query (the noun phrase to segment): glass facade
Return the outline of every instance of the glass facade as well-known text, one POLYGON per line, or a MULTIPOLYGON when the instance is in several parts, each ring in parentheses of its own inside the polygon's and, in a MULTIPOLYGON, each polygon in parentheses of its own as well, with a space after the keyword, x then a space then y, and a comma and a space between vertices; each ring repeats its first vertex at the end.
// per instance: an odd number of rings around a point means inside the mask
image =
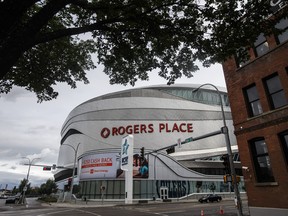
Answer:
MULTIPOLYGON (((190 88, 184 89, 186 88, 166 88, 160 90, 163 91, 169 94, 179 97, 183 98, 190 101, 198 102, 211 105, 220 105, 220 99, 218 93, 214 90, 199 89, 197 92, 192 92, 194 91, 190 88)), ((228 97, 226 93, 224 94, 220 92, 221 97, 223 105, 225 106, 229 106, 229 104, 228 97)))
MULTIPOLYGON (((185 181, 181 180, 177 181, 167 180, 133 180, 133 199, 144 199, 161 198, 161 188, 167 188, 169 198, 179 198, 187 196, 191 194, 198 193, 209 193, 213 192, 211 185, 213 185, 213 189, 215 193, 224 192, 229 192, 233 191, 233 186, 227 183, 222 182, 204 181, 185 181)), ((103 194, 103 199, 125 199, 125 180, 92 180, 90 181, 84 181, 80 182, 80 197, 88 199, 101 199, 103 194), (105 186, 105 190, 103 191, 100 190, 101 186, 105 186)), ((244 186, 243 182, 239 182, 239 190, 242 191, 244 190, 244 186)))

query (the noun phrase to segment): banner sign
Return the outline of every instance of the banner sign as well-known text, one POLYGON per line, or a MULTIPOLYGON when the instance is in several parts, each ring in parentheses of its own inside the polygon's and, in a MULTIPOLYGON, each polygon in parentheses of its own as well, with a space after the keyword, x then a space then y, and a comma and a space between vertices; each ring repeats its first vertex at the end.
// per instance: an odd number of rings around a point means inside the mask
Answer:
MULTIPOLYGON (((109 153, 105 154, 95 154, 86 156, 82 158, 81 171, 80 175, 80 179, 102 178, 116 178, 117 166, 117 155, 114 153, 109 153)), ((118 165, 119 167, 119 162, 118 165)))

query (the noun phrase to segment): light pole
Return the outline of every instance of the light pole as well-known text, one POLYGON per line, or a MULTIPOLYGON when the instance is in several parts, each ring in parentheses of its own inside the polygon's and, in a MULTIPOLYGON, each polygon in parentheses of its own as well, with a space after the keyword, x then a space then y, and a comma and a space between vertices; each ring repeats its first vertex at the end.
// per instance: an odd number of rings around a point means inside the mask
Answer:
POLYGON ((23 159, 27 159, 29 161, 28 165, 28 169, 26 181, 23 189, 23 194, 21 202, 21 204, 24 204, 25 200, 25 194, 26 192, 29 179, 30 170, 31 166, 36 159, 41 159, 39 158, 35 158, 31 160, 29 159, 31 158, 26 157, 22 157, 23 159))
POLYGON ((235 197, 237 198, 238 208, 238 214, 239 216, 243 216, 242 208, 242 204, 238 187, 236 179, 236 174, 234 165, 233 161, 233 157, 231 147, 228 128, 226 124, 226 120, 221 95, 218 89, 215 85, 208 83, 207 83, 199 86, 197 89, 193 90, 193 92, 197 92, 201 87, 206 86, 206 85, 211 86, 216 89, 217 93, 219 97, 221 108, 222 117, 223 121, 223 126, 221 129, 222 133, 225 135, 225 139, 229 161, 231 172, 232 177, 234 185, 234 189, 235 197))
POLYGON ((76 148, 73 146, 69 144, 62 144, 62 146, 65 145, 71 147, 74 151, 74 161, 73 168, 72 177, 70 189, 70 194, 69 199, 70 201, 72 196, 73 190, 74 179, 76 166, 77 154, 80 143, 78 143, 78 146, 77 144, 76 148))

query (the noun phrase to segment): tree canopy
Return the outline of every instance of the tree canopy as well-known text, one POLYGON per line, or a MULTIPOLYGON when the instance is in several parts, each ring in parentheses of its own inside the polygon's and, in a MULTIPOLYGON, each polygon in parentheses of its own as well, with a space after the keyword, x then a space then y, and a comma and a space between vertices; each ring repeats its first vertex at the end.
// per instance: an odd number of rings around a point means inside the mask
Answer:
POLYGON ((7 93, 15 86, 24 87, 28 90, 36 93, 39 101, 55 99, 58 94, 52 87, 59 82, 65 82, 75 89, 77 81, 89 82, 86 76, 86 71, 94 69, 98 63, 104 65, 104 72, 109 76, 111 85, 117 83, 134 85, 137 80, 149 80, 149 72, 156 70, 160 76, 166 79, 169 85, 182 76, 191 77, 198 68, 195 62, 201 61, 204 66, 223 61, 229 56, 233 55, 238 48, 253 43, 260 32, 270 33, 274 24, 277 20, 267 18, 270 13, 271 3, 280 2, 267 0, 259 1, 187 0, 50 0, 0 0, 0 93, 7 93))
POLYGON ((54 180, 52 179, 48 179, 46 182, 46 183, 41 184, 40 189, 40 194, 44 194, 49 195, 53 193, 56 193, 57 192, 57 188, 58 188, 54 180))

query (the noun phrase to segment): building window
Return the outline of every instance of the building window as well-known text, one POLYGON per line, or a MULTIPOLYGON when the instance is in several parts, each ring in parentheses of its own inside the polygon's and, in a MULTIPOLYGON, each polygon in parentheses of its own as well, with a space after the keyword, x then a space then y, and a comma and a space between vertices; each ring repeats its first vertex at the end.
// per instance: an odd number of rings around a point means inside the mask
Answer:
POLYGON ((251 139, 250 144, 252 155, 252 157, 255 169, 256 174, 256 178, 258 182, 274 182, 275 180, 273 175, 267 148, 264 138, 258 138, 253 140, 252 141, 251 139))
POLYGON ((241 67, 249 62, 250 58, 250 56, 248 48, 240 47, 242 48, 239 48, 236 52, 235 57, 236 63, 238 68, 241 67))
POLYGON ((274 109, 284 106, 288 104, 288 101, 285 95, 285 93, 281 84, 279 77, 277 73, 276 73, 264 79, 264 85, 266 89, 267 95, 268 93, 268 97, 270 104, 271 108, 274 109))
POLYGON ((280 141, 282 145, 283 153, 285 157, 285 158, 288 165, 288 130, 286 131, 285 131, 279 134, 280 141))
POLYGON ((267 42, 266 38, 262 32, 258 37, 254 44, 254 47, 255 53, 257 57, 262 55, 268 52, 269 50, 268 42, 267 42))
POLYGON ((280 30, 280 32, 277 36, 277 40, 278 44, 280 44, 288 40, 288 19, 286 18, 284 18, 280 20, 280 22, 275 25, 275 28, 280 30))
POLYGON ((262 113, 263 113, 262 106, 261 107, 259 96, 256 87, 255 83, 254 85, 248 87, 244 89, 244 93, 247 105, 249 117, 257 116, 258 115, 262 113))

